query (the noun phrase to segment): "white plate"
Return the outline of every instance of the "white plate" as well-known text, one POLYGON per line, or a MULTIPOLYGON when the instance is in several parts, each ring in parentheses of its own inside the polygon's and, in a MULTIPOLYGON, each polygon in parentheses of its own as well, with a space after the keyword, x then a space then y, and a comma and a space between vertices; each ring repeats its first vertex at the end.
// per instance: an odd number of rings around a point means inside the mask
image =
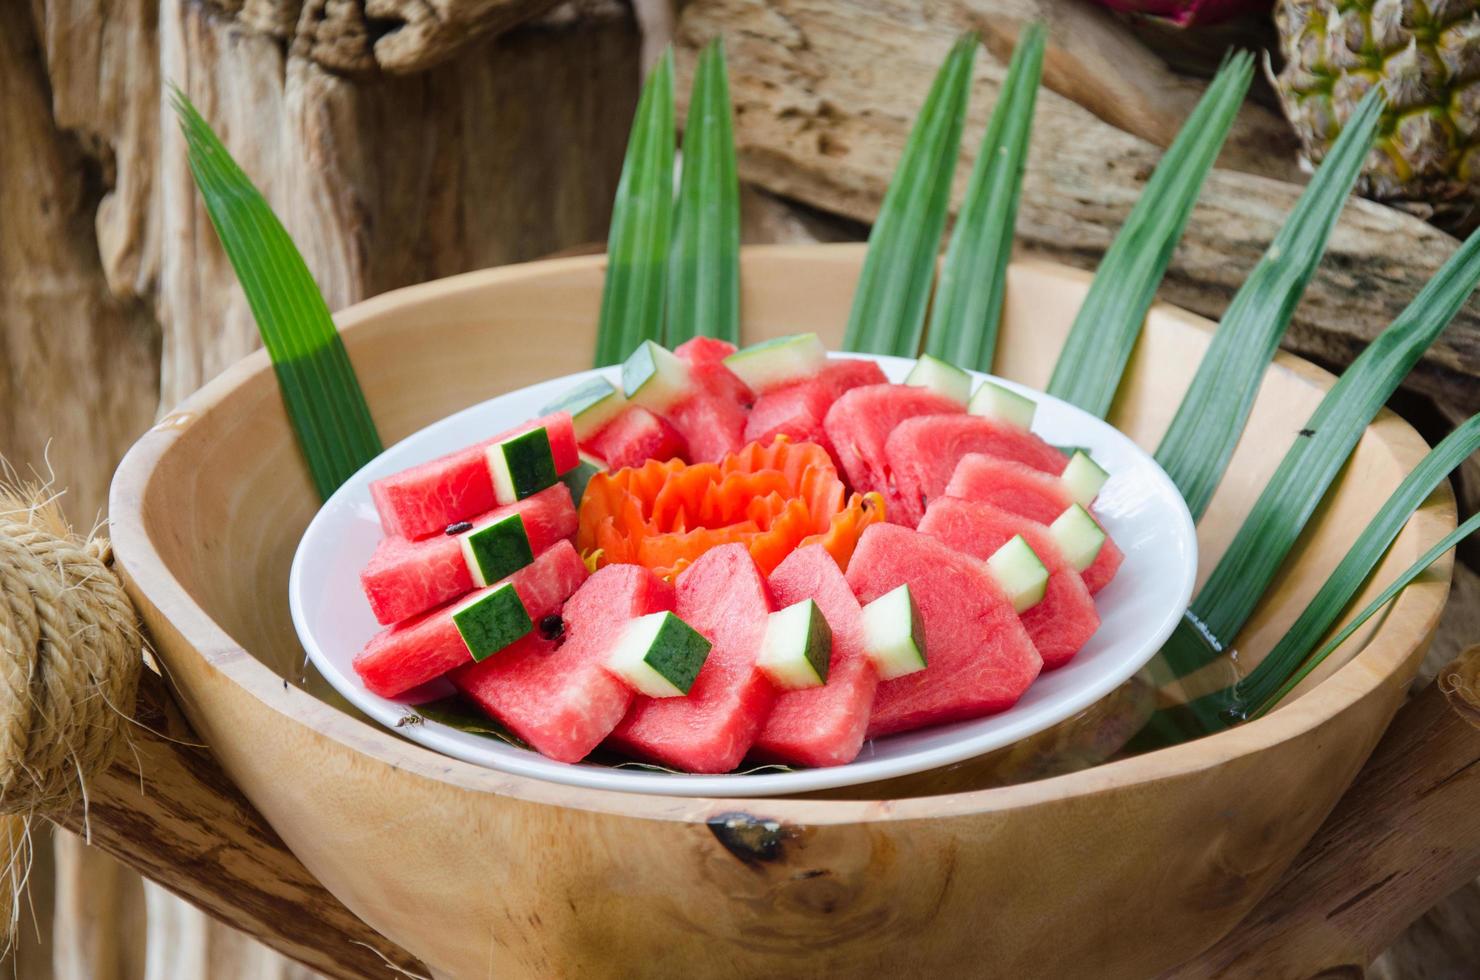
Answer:
MULTIPOLYGON (((360 588, 358 574, 383 534, 367 488, 371 481, 465 446, 539 414, 541 408, 576 382, 601 372, 617 382, 617 369, 604 369, 545 382, 489 400, 433 424, 392 447, 364 467, 333 495, 307 528, 294 557, 289 586, 292 618, 311 662, 330 684, 365 714, 411 740, 454 757, 502 771, 585 787, 687 796, 744 797, 802 793, 876 781, 947 765, 1003 747, 1073 716, 1131 677, 1166 640, 1190 599, 1197 567, 1195 530, 1189 512, 1170 479, 1150 457, 1118 430, 1069 404, 1008 381, 998 382, 1034 397, 1039 404, 1033 429, 1050 443, 1086 447, 1111 475, 1096 504, 1097 514, 1126 557, 1116 579, 1096 597, 1102 626, 1068 666, 1043 675, 1014 707, 994 716, 868 741, 855 762, 839 767, 741 775, 689 775, 556 762, 532 751, 430 721, 394 728, 408 713, 408 702, 369 694, 352 669, 353 658, 378 628, 360 588)), ((893 381, 902 379, 913 361, 883 357, 877 359, 893 381)), ((441 681, 416 692, 421 700, 451 693, 451 684, 441 681)))

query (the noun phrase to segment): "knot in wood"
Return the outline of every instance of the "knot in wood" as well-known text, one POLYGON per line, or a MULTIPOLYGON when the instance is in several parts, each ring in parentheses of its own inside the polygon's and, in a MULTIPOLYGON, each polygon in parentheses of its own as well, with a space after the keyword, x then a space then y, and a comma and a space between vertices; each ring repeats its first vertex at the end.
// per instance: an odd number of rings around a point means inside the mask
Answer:
POLYGON ((80 796, 86 781, 109 766, 125 736, 124 727, 133 710, 141 661, 142 639, 132 607, 111 567, 111 552, 105 538, 80 538, 66 523, 54 501, 37 490, 19 491, 0 485, 0 814, 57 812, 80 796))

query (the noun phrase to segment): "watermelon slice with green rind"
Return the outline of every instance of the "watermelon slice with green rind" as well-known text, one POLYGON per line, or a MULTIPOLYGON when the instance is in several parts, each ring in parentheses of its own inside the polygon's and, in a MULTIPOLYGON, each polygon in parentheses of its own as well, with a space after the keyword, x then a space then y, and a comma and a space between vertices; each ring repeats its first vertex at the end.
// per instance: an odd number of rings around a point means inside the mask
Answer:
MULTIPOLYGON (((455 602, 394 626, 374 636, 352 664, 368 690, 383 697, 397 697, 473 659, 452 617, 463 602, 455 602)), ((588 576, 586 566, 572 545, 563 539, 537 557, 534 562, 491 586, 470 594, 470 599, 512 584, 530 619, 537 624, 543 617, 559 612, 562 604, 588 576)))
POLYGON ((455 670, 450 678, 457 687, 536 750, 557 761, 572 763, 582 760, 606 738, 627 712, 634 697, 630 688, 605 670, 604 661, 628 623, 641 616, 674 609, 674 589, 642 566, 624 564, 604 567, 589 577, 564 605, 558 624, 559 634, 545 626, 496 656, 455 670))
MULTIPOLYGON (((377 621, 384 625, 397 623, 468 594, 477 588, 462 551, 461 535, 441 534, 415 542, 397 537, 383 538, 361 574, 362 587, 377 621)), ((519 514, 531 549, 531 557, 546 550, 558 540, 571 537, 576 531, 577 514, 568 488, 560 483, 536 494, 472 519, 475 525, 519 514)))
POLYGON ((679 575, 676 584, 676 614, 714 644, 688 695, 659 699, 639 696, 608 742, 623 753, 693 773, 722 773, 734 770, 746 755, 769 715, 776 696, 772 686, 756 665, 771 608, 767 585, 745 547, 735 543, 711 548, 679 575))
POLYGON ((985 560, 1016 535, 1021 535, 1050 573, 1042 600, 1019 615, 1042 659, 1045 670, 1052 670, 1068 662, 1094 634, 1100 622, 1093 600, 1079 572, 1064 557, 1047 526, 1029 519, 982 503, 944 496, 931 502, 918 530, 970 556, 985 560))
POLYGON ((873 737, 989 715, 1013 706, 1041 671, 1042 659, 1012 605, 993 578, 986 564, 916 531, 895 524, 875 524, 863 532, 846 577, 862 605, 908 583, 924 627, 926 668, 878 684, 867 734, 873 737))
POLYGON ((752 752, 758 758, 816 767, 846 764, 857 756, 865 735, 878 678, 863 645, 860 605, 839 566, 821 545, 813 545, 793 551, 772 573, 768 580, 776 607, 783 608, 812 598, 832 632, 832 649, 825 685, 780 693, 752 752))
POLYGON ((490 511, 498 504, 486 454, 487 448, 502 440, 540 426, 546 427, 557 474, 573 469, 580 460, 572 421, 568 413, 558 412, 534 420, 457 451, 370 483, 370 491, 386 536, 418 540, 444 532, 448 526, 490 511))
MULTIPOLYGON (((1031 519, 1041 524, 1050 524, 1075 502, 1059 479, 1015 461, 979 454, 967 454, 959 461, 945 490, 945 495, 981 502, 1031 519)), ((1096 559, 1081 575, 1092 594, 1097 593, 1113 579, 1123 559, 1123 554, 1108 534, 1096 559)))

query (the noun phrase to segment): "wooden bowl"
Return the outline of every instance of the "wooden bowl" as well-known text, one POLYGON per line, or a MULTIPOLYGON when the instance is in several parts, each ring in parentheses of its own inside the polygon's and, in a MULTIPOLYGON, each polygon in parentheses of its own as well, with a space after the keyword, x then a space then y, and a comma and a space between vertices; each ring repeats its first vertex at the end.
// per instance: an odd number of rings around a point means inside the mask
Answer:
MULTIPOLYGON (((901 786, 871 786, 873 799, 706 800, 583 791, 481 769, 412 745, 299 688, 302 656, 289 621, 286 582, 291 553, 317 505, 264 354, 235 365, 161 421, 131 451, 114 480, 111 505, 117 559, 186 713, 227 770, 310 870, 372 926, 446 976, 982 975, 1147 976, 1189 957, 1228 931, 1274 881, 1344 791, 1398 704, 1439 616, 1449 586, 1447 562, 1404 592, 1385 617, 1312 678, 1299 697, 1260 721, 1191 744, 1032 783, 950 792, 981 784, 968 767, 901 786)), ((350 352, 387 441, 501 391, 588 366, 605 260, 586 256, 485 271, 398 291, 355 306, 338 317, 350 352)), ((1403 421, 1385 412, 1369 430, 1270 596, 1238 641, 1240 665, 1252 665, 1296 616, 1364 524, 1427 447, 1403 421)), ((746 340, 811 329, 838 345, 863 252, 859 246, 753 248, 743 255, 746 340)), ((1284 354, 1268 372, 1246 436, 1199 530, 1205 575, 1332 377, 1284 354)), ((1144 446, 1154 447, 1210 337, 1206 321, 1162 305, 1152 312, 1111 418, 1144 446)), ((997 372, 1042 387, 1087 284, 1084 274, 1028 261, 1013 266, 997 372)), ((1455 524, 1447 488, 1408 523, 1366 591, 1369 597, 1455 524)), ((1188 681, 1191 689, 1228 678, 1226 664, 1188 681)))

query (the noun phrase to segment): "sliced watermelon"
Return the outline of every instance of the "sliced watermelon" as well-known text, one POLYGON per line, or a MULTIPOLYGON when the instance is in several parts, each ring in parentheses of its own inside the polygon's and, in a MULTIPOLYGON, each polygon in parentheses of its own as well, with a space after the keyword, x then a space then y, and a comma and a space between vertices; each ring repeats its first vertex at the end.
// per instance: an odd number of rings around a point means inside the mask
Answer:
MULTIPOLYGON (((461 604, 454 602, 376 634, 352 664, 369 691, 383 697, 396 697, 470 661, 472 657, 452 617, 461 604)), ((471 594, 476 597, 511 583, 531 620, 535 622, 560 610, 561 605, 587 577, 586 566, 569 541, 559 541, 536 558, 534 562, 486 589, 471 594)))
POLYGON ((702 385, 697 386, 667 411, 666 417, 683 437, 688 447, 687 459, 691 462, 716 462, 726 456, 739 451, 746 444, 744 435, 747 418, 747 406, 727 395, 717 394, 702 385))
MULTIPOLYGON (((472 592, 477 587, 464 555, 460 535, 443 534, 417 541, 394 537, 383 538, 361 575, 362 587, 378 622, 387 625, 399 622, 472 592)), ((558 484, 536 494, 473 519, 470 523, 478 525, 518 514, 522 520, 532 556, 538 555, 560 539, 572 537, 577 527, 577 513, 567 486, 558 484)))
POLYGON ((1050 573, 1043 599, 1019 615, 1042 659, 1046 671, 1066 664, 1098 629, 1099 619, 1093 600, 1079 572, 1064 557, 1047 526, 1029 519, 982 503, 943 496, 930 503, 918 530, 970 556, 985 560, 1015 536, 1021 535, 1050 573))
MULTIPOLYGON (((1018 462, 971 452, 961 458, 945 489, 947 496, 977 501, 1026 517, 1041 524, 1050 524, 1075 501, 1059 479, 1018 462)), ((1119 568, 1124 555, 1108 535, 1096 560, 1081 574, 1092 595, 1108 584, 1119 568)))
POLYGON ((547 430, 557 472, 562 474, 578 465, 578 451, 572 421, 567 413, 557 412, 531 421, 461 450, 373 482, 369 487, 386 536, 417 540, 444 532, 447 527, 493 509, 497 502, 485 451, 489 446, 511 436, 542 426, 547 430))
POLYGON ((903 420, 889 433, 885 446, 885 457, 901 507, 888 515, 891 521, 912 526, 917 525, 928 503, 943 494, 959 460, 968 453, 979 453, 1016 461, 1054 476, 1063 472, 1068 459, 1062 453, 1031 432, 997 420, 966 414, 922 416, 903 420))
POLYGON ((832 652, 824 686, 780 693, 752 751, 757 757, 810 766, 845 765, 857 756, 865 734, 878 678, 862 644, 859 604, 836 562, 821 545, 813 545, 794 551, 777 567, 768 580, 776 606, 782 608, 810 598, 815 601, 832 632, 832 652))
POLYGON ((623 468, 640 466, 648 460, 665 461, 687 455, 687 446, 683 438, 668 421, 640 406, 630 405, 611 422, 583 444, 582 448, 588 450, 605 461, 608 469, 615 471, 623 468))
POLYGON ((916 531, 894 524, 876 524, 865 530, 848 568, 847 579, 861 603, 867 603, 907 582, 924 624, 926 668, 879 684, 867 733, 870 738, 985 715, 1006 709, 1020 698, 1041 671, 1042 659, 1017 614, 984 563, 916 531))
POLYGON ((771 608, 767 585, 743 544, 729 544, 710 549, 678 576, 676 588, 676 614, 714 643, 704 666, 686 696, 657 699, 639 696, 609 740, 619 751, 693 773, 731 772, 743 759, 766 720, 776 696, 771 685, 756 665, 771 608))
POLYGON ((724 364, 724 359, 736 351, 735 346, 725 341, 708 337, 695 337, 675 348, 674 353, 689 365, 694 379, 712 393, 748 408, 755 401, 755 396, 748 386, 724 364))
POLYGON ((613 729, 630 708, 632 690, 605 670, 602 664, 627 623, 641 616, 674 608, 674 589, 642 566, 623 564, 604 567, 592 575, 567 601, 558 620, 546 622, 520 642, 496 656, 455 670, 450 679, 490 714, 541 753, 558 761, 574 763, 588 755, 613 729))
POLYGON ((924 415, 963 414, 964 409, 952 400, 927 389, 901 385, 883 384, 854 388, 841 395, 828 411, 824 421, 824 429, 853 490, 860 492, 874 491, 884 495, 891 520, 899 504, 888 469, 885 451, 886 440, 895 427, 906 419, 924 415))
POLYGON ((768 390, 757 398, 748 418, 744 435, 746 442, 758 442, 767 446, 778 435, 785 435, 794 442, 813 442, 824 447, 838 461, 824 430, 824 420, 833 403, 846 391, 865 385, 886 384, 888 380, 876 362, 856 359, 831 360, 817 376, 768 390))

